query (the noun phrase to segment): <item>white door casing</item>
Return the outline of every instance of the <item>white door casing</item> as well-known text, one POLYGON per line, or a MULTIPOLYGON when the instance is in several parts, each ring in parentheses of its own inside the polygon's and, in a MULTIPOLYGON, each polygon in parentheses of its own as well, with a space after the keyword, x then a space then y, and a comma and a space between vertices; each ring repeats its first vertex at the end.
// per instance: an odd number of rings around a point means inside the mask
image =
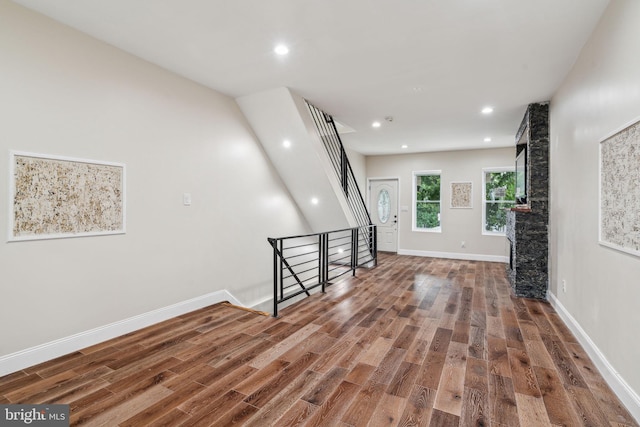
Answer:
POLYGON ((377 226, 377 250, 387 252, 397 252, 398 248, 398 179, 385 179, 375 180, 371 179, 369 183, 369 208, 371 215, 372 222, 377 226))

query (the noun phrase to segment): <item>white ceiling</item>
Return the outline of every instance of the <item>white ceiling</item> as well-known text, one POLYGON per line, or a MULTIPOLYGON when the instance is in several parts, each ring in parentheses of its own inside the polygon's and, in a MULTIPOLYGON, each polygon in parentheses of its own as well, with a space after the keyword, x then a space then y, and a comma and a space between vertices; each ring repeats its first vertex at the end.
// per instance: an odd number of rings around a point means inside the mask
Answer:
POLYGON ((514 144, 514 136, 528 103, 549 100, 569 70, 610 0, 601 0, 172 0, 13 0, 133 54, 228 95, 238 97, 286 85, 355 131, 342 135, 346 146, 365 154, 383 154, 508 146, 514 144), (284 58, 272 52, 277 43, 287 43, 291 52, 284 58), (488 117, 479 112, 487 104, 496 110, 488 117), (378 130, 370 127, 374 119, 383 122, 378 130), (493 139, 489 144, 483 141, 487 135, 493 139), (387 116, 393 116, 393 122, 384 121, 387 116))

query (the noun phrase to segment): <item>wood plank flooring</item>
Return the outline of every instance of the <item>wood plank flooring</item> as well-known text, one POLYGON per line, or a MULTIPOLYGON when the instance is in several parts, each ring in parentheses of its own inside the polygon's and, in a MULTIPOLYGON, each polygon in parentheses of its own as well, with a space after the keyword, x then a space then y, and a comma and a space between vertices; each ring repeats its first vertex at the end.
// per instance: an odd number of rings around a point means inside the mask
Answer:
POLYGON ((208 307, 0 378, 0 403, 69 403, 72 425, 139 426, 291 426, 295 425, 316 426, 634 426, 638 425, 609 389, 591 361, 548 303, 512 297, 502 264, 380 254, 379 265, 329 287, 326 294, 317 294, 281 311, 278 320, 223 305, 208 307))

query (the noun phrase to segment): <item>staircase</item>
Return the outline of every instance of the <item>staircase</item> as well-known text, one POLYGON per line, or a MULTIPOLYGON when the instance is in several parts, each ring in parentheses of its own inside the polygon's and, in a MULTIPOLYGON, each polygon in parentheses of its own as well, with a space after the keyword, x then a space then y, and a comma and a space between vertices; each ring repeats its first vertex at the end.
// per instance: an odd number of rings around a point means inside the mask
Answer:
POLYGON ((238 98, 236 100, 275 168, 309 224, 312 233, 320 233, 328 231, 371 225, 366 207, 331 117, 316 108, 311 112, 309 105, 303 98, 286 88, 278 88, 238 98))
POLYGON ((319 109, 307 101, 306 103, 320 137, 323 142, 337 177, 340 181, 341 187, 350 209, 359 227, 370 226, 372 222, 363 197, 356 180, 334 121, 333 117, 319 109))
POLYGON ((267 238, 273 250, 274 278, 274 304, 273 315, 277 316, 280 304, 289 304, 316 291, 324 291, 324 287, 350 271, 353 275, 358 267, 375 265, 377 259, 376 240, 376 228, 372 223, 363 197, 348 159, 333 118, 286 88, 279 88, 235 99, 241 109, 288 190, 310 225, 311 232, 303 235, 267 238))

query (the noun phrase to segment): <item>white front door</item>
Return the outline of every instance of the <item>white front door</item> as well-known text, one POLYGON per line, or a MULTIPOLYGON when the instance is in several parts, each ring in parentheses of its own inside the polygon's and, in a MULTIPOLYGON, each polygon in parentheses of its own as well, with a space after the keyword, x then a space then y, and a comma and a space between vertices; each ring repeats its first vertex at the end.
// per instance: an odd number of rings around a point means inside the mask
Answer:
POLYGON ((397 202, 398 200, 398 181, 393 179, 387 179, 383 180, 370 180, 370 195, 369 199, 370 209, 373 224, 377 225, 377 248, 379 251, 392 252, 397 252, 398 208, 397 202))

